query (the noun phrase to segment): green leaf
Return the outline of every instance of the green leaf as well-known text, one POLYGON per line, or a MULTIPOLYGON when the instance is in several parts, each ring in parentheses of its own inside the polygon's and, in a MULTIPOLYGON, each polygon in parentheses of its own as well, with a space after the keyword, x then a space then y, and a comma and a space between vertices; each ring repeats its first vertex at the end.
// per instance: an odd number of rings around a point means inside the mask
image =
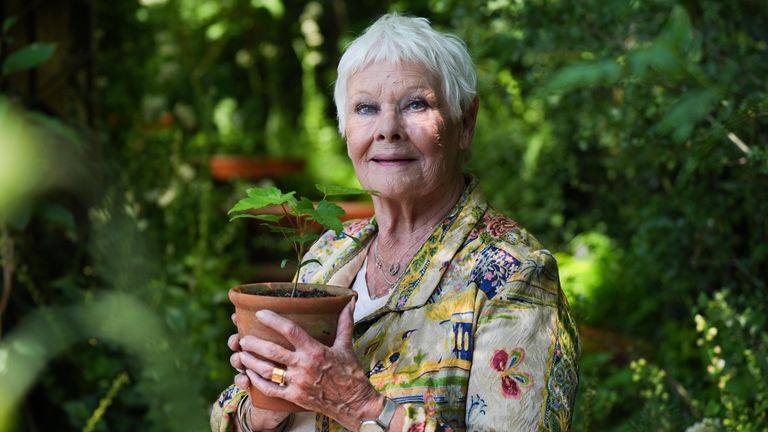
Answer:
POLYGON ((64 139, 76 146, 81 151, 87 150, 85 142, 76 130, 62 121, 44 114, 32 111, 27 113, 27 117, 33 120, 37 123, 48 133, 64 139))
POLYGON ((316 233, 308 233, 301 236, 290 236, 289 239, 290 240, 297 243, 302 244, 319 239, 320 235, 316 233))
POLYGON ((279 215, 263 214, 256 215, 248 213, 241 213, 230 217, 230 222, 236 219, 245 218, 260 220, 272 222, 278 222, 283 216, 279 215))
POLYGON ((327 185, 315 184, 316 188, 326 196, 343 195, 352 195, 371 194, 376 192, 372 190, 345 187, 341 186, 331 185, 327 185))
POLYGON ((290 192, 284 195, 278 188, 272 187, 268 187, 264 188, 251 188, 246 191, 248 197, 242 199, 231 208, 228 213, 240 211, 260 209, 272 205, 281 205, 290 201, 290 200, 296 192, 290 192))
POLYGON ((268 228, 271 232, 276 233, 282 233, 293 234, 296 232, 296 228, 277 226, 265 223, 264 223, 260 225, 262 225, 268 228))
POLYGON ((250 188, 246 190, 246 193, 249 197, 254 198, 262 199, 269 202, 269 204, 281 204, 286 202, 295 195, 295 192, 284 193, 279 189, 275 187, 259 187, 255 188, 250 188))
POLYGON ((280 268, 285 268, 285 267, 289 260, 287 259, 283 259, 280 264, 280 268))
POLYGON ((56 44, 50 43, 41 43, 37 42, 20 49, 8 56, 2 66, 2 73, 5 75, 18 71, 35 67, 47 61, 53 54, 56 48, 56 44))
POLYGON ((312 215, 315 209, 314 204, 312 201, 305 197, 301 197, 299 200, 295 201, 291 204, 291 209, 296 215, 301 216, 308 215, 312 215))
POLYGON ((3 21, 2 28, 2 34, 6 34, 12 27, 15 23, 17 21, 18 17, 14 16, 10 16, 3 21))
POLYGON ((698 123, 705 119, 708 114, 713 110, 720 98, 720 93, 715 89, 707 88, 688 91, 686 95, 681 98, 666 112, 659 125, 659 128, 662 132, 670 134, 675 141, 682 142, 689 138, 694 129, 698 123))
POLYGON ((602 60, 598 61, 580 62, 563 68, 556 72, 540 91, 545 94, 558 93, 564 93, 576 89, 612 85, 621 77, 622 69, 620 65, 614 60, 602 60))
POLYGON ((345 213, 343 209, 337 205, 331 202, 322 199, 317 205, 316 209, 311 216, 316 221, 326 228, 334 231, 340 234, 343 230, 343 226, 339 217, 345 213))
POLYGON ((255 220, 256 219, 271 222, 279 222, 284 216, 284 215, 262 214, 256 214, 258 215, 253 215, 255 220))

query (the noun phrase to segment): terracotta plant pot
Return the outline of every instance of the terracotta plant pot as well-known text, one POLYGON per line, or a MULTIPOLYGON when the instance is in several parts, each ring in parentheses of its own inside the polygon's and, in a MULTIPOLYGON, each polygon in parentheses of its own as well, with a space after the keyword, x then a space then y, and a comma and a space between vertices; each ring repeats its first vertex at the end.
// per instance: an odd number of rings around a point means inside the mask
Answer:
MULTIPOLYGON (((268 309, 295 322, 316 339, 329 346, 334 343, 338 318, 342 310, 356 294, 353 290, 336 286, 309 284, 298 284, 297 291, 305 292, 322 291, 332 295, 327 297, 297 297, 266 296, 266 292, 282 291, 290 294, 294 283, 271 283, 246 284, 233 287, 229 292, 229 299, 235 306, 237 328, 240 336, 252 335, 278 344, 290 350, 295 350, 289 342, 269 328, 262 325, 255 317, 255 312, 264 309, 268 309)), ((252 404, 257 407, 271 410, 297 412, 305 409, 282 399, 268 397, 252 387, 249 392, 252 404)), ((290 384, 290 370, 288 370, 288 381, 290 384)))
POLYGON ((208 161, 213 178, 220 181, 230 181, 236 179, 256 180, 267 177, 281 177, 302 172, 306 161, 295 159, 269 159, 229 155, 215 155, 208 161))

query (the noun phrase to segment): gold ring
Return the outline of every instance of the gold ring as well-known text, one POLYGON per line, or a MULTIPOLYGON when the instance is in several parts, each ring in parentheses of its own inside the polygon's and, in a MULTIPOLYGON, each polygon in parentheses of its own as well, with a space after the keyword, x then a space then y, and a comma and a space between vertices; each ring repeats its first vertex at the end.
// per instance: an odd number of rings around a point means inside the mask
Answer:
POLYGON ((271 381, 281 386, 285 385, 287 370, 279 367, 275 367, 272 372, 272 374, 271 381))

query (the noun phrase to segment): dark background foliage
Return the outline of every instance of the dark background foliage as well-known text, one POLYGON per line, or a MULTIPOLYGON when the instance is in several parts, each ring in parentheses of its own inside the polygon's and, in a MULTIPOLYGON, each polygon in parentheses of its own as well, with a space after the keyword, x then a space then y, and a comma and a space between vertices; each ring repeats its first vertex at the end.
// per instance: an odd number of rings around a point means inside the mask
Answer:
POLYGON ((469 171, 476 173, 492 203, 519 221, 557 254, 563 284, 579 322, 583 341, 581 383, 573 424, 574 430, 753 431, 768 429, 766 286, 768 261, 768 11, 762 1, 647 1, 433 0, 369 1, 193 0, 33 1, 9 0, 1 4, 0 75, 0 215, 4 299, 0 348, 0 430, 206 430, 207 406, 232 379, 225 342, 232 329, 227 289, 237 283, 289 276, 276 265, 290 251, 252 223, 227 223, 226 211, 251 183, 274 184, 312 195, 314 183, 356 184, 337 129, 331 96, 336 64, 343 46, 382 13, 392 10, 427 16, 436 27, 459 34, 467 43, 478 67, 481 109, 469 171), (289 175, 226 181, 213 176, 209 163, 218 154, 304 159, 304 170, 289 175))

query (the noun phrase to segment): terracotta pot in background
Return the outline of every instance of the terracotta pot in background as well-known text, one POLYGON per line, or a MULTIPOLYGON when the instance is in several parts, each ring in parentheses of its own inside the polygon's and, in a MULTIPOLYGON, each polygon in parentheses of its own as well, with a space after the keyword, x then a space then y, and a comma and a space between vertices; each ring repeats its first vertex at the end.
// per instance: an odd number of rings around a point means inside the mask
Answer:
MULTIPOLYGON (((295 322, 316 339, 329 346, 334 343, 338 318, 342 310, 356 294, 353 290, 337 286, 310 284, 298 284, 297 291, 310 292, 316 290, 327 292, 333 295, 328 297, 283 297, 263 295, 267 291, 286 291, 290 294, 294 283, 264 283, 239 285, 229 290, 229 299, 235 306, 237 327, 239 336, 252 335, 276 343, 290 350, 295 349, 289 342, 269 328, 262 325, 255 317, 255 312, 264 309, 273 311, 295 322)), ((251 402, 254 406, 265 409, 290 412, 305 411, 304 409, 283 399, 267 397, 251 386, 250 393, 251 402)), ((288 382, 290 386, 290 369, 288 368, 288 382)))
POLYGON ((220 181, 230 181, 236 179, 240 179, 255 180, 270 177, 280 177, 301 172, 304 168, 305 164, 305 160, 295 159, 269 159, 231 155, 215 155, 209 161, 209 165, 211 172, 213 178, 220 181))

